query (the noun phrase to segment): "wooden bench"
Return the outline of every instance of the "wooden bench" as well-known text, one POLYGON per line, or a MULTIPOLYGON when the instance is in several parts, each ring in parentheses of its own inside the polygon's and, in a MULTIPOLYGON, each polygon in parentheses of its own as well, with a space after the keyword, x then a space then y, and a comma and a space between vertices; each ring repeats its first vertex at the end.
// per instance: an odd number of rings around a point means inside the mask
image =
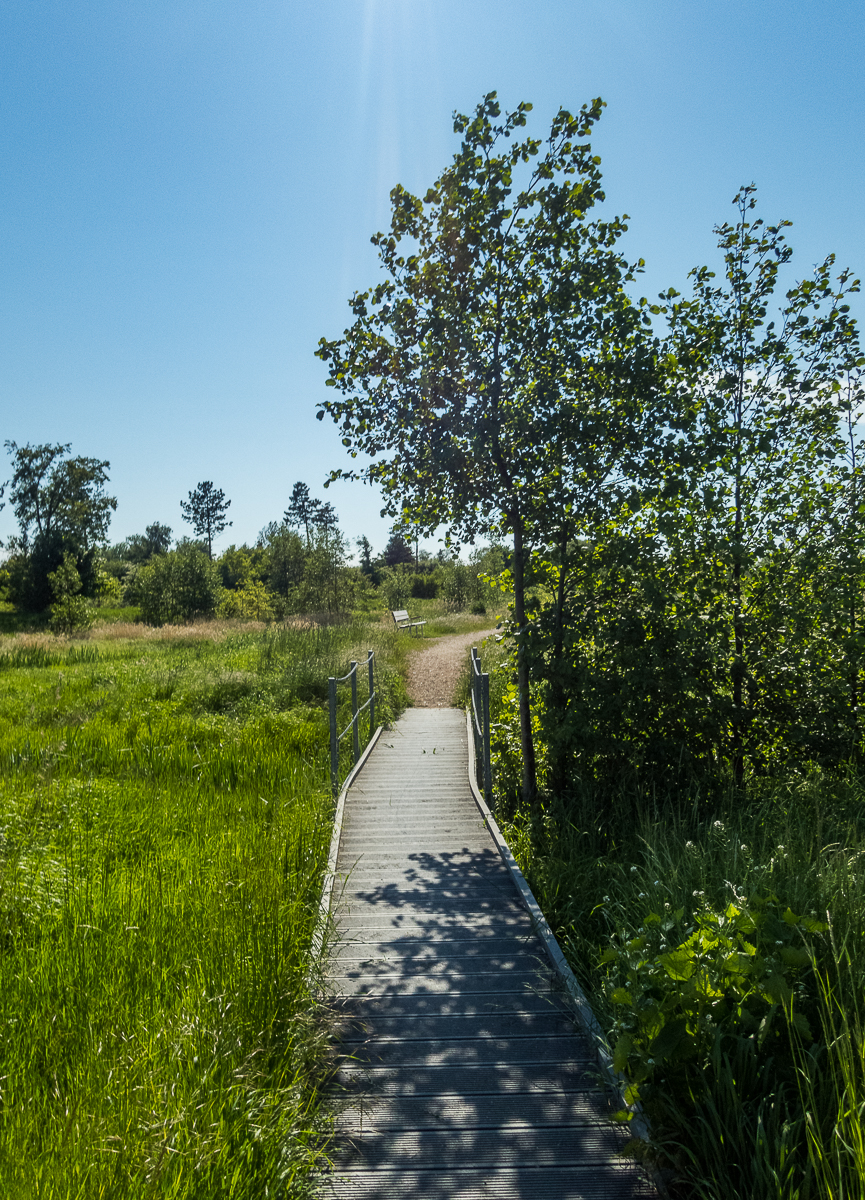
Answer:
POLYGON ((391 610, 394 622, 398 630, 407 630, 411 631, 417 629, 423 630, 427 622, 423 620, 412 621, 407 610, 391 610))

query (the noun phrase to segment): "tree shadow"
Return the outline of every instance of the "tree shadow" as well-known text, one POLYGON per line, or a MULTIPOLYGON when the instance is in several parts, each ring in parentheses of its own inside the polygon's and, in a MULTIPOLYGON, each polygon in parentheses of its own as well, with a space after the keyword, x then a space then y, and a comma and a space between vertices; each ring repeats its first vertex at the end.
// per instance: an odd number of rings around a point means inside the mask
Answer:
POLYGON ((435 1200, 466 1194, 566 1198, 586 1195, 649 1195, 637 1167, 620 1157, 628 1132, 610 1120, 612 1098, 604 1092, 590 1045, 575 1025, 566 995, 496 850, 491 848, 362 856, 346 881, 336 923, 338 932, 331 968, 339 1043, 338 1078, 343 1100, 335 1156, 334 1194, 420 1196, 435 1200))

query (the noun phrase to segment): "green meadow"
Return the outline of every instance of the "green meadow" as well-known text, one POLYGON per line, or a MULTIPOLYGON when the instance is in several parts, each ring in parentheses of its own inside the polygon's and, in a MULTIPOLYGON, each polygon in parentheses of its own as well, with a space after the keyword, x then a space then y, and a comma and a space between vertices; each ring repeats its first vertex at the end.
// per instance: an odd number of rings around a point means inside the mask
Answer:
MULTIPOLYGON (((327 1028, 320 1009, 314 932, 331 828, 326 677, 345 674, 349 660, 376 649, 377 719, 387 719, 405 703, 398 665, 406 644, 377 622, 266 628, 215 623, 157 631, 117 625, 79 643, 25 634, 0 640, 0 1104, 0 1195, 25 1198, 260 1197, 306 1194, 310 1173, 326 1141, 327 1028)), ((348 689, 342 688, 340 726, 348 720, 348 689)))

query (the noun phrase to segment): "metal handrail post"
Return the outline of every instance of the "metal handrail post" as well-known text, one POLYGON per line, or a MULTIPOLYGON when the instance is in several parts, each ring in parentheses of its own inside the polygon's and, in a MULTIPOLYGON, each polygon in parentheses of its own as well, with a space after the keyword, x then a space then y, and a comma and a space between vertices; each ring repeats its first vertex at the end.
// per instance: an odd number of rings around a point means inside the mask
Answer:
POLYGON ((483 724, 484 789, 487 803, 491 805, 492 801, 491 752, 490 707, 489 684, 489 673, 483 673, 481 677, 483 724))
POLYGON ((374 679, 373 662, 374 654, 372 650, 368 650, 368 657, 369 687, 369 732, 371 737, 375 724, 375 702, 374 679))
POLYGON ((350 664, 351 684, 353 742, 354 764, 358 762, 359 756, 358 715, 357 661, 352 660, 350 664))
POLYGON ((337 731, 337 708, 336 693, 337 683, 335 677, 328 677, 329 701, 330 742, 331 776, 332 794, 335 800, 338 795, 339 757, 337 731))

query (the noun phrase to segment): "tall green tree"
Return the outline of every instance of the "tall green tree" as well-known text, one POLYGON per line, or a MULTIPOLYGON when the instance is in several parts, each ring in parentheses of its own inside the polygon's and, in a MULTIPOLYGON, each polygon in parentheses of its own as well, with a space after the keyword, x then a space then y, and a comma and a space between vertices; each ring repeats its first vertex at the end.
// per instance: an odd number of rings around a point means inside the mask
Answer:
POLYGON ((477 535, 509 535, 513 542, 512 562, 524 797, 534 797, 536 768, 529 702, 529 663, 525 652, 526 568, 532 545, 560 541, 562 526, 589 519, 592 509, 627 476, 622 451, 635 454, 642 438, 655 374, 655 348, 645 330, 650 318, 629 301, 624 289, 642 264, 627 264, 615 247, 626 226, 622 218, 588 220, 592 208, 604 199, 599 164, 588 139, 604 105, 598 98, 575 114, 559 110, 546 140, 516 137, 531 106, 524 103, 503 118, 494 92, 480 102, 473 116, 455 115, 454 130, 463 140, 452 162, 421 200, 398 185, 391 193, 391 230, 373 236, 385 277, 376 287, 351 297, 354 323, 341 339, 320 341, 318 354, 329 368, 328 385, 340 394, 319 407, 336 421, 351 455, 371 455, 372 463, 359 471, 334 471, 331 479, 363 477, 383 488, 386 512, 426 534, 445 524, 457 539, 472 542, 477 535))
POLYGON ((666 305, 680 393, 695 419, 683 444, 678 477, 669 490, 682 498, 668 506, 660 521, 661 534, 681 546, 688 541, 700 575, 714 575, 714 588, 725 610, 729 636, 728 669, 730 699, 729 756, 737 782, 743 780, 751 735, 768 658, 781 646, 768 610, 778 610, 805 550, 821 535, 826 473, 840 455, 839 398, 844 376, 862 360, 857 331, 847 300, 860 283, 846 270, 834 277, 834 255, 819 264, 811 277, 794 284, 779 302, 775 297, 781 270, 792 258, 784 231, 790 221, 769 225, 751 215, 757 201, 753 184, 735 195, 736 221, 715 227, 725 268, 720 283, 708 266, 692 270, 693 296, 684 299, 669 293, 666 305))
POLYGON ((98 546, 105 542, 112 512, 116 509, 117 501, 105 493, 110 463, 85 456, 70 456, 71 444, 44 444, 19 446, 11 440, 4 444, 12 460, 13 474, 0 491, 0 497, 7 492, 20 531, 7 544, 17 565, 14 573, 16 597, 30 609, 40 610, 52 603, 53 593, 48 576, 64 564, 66 555, 73 555, 84 594, 92 594, 96 584, 95 554, 98 546))
POLYGON ((360 569, 363 574, 370 576, 373 574, 373 564, 372 560, 373 550, 372 544, 367 537, 364 535, 354 541, 359 551, 360 563, 360 569))
MULTIPOLYGON (((865 361, 855 362, 842 378, 838 396, 842 450, 827 470, 825 517, 819 522, 816 556, 829 583, 826 596, 833 619, 830 623, 834 640, 840 646, 848 701, 848 725, 857 743, 861 737, 861 721, 865 656, 865 437, 862 432, 865 412, 865 361)), ((860 750, 854 745, 854 754, 860 750)))
POLYGON ((184 520, 191 524, 197 536, 207 541, 208 555, 212 559, 212 540, 233 523, 224 517, 232 501, 226 499, 223 491, 214 487, 212 481, 205 481, 198 484, 194 491, 189 492, 187 501, 181 501, 180 505, 184 520))
POLYGON ((315 508, 313 512, 312 521, 315 527, 323 532, 326 536, 333 532, 338 526, 338 517, 334 506, 329 502, 324 502, 314 501, 315 508))
POLYGON ((389 568, 402 564, 410 564, 414 562, 412 551, 406 540, 403 531, 398 527, 394 527, 390 532, 390 536, 383 555, 385 563, 389 568))
POLYGON ((285 524, 290 527, 304 530, 308 550, 312 549, 313 532, 316 528, 323 529, 326 533, 336 528, 338 520, 333 504, 323 502, 311 496, 309 486, 301 481, 294 483, 288 507, 284 515, 285 524))

